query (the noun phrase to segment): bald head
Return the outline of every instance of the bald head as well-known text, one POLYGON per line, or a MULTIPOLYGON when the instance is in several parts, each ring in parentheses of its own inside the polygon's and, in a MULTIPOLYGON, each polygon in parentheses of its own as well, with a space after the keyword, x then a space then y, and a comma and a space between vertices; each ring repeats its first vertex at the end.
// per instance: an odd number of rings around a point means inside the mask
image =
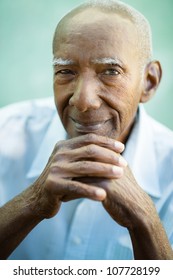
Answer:
POLYGON ((152 48, 151 31, 150 26, 148 22, 144 16, 139 12, 125 3, 115 0, 97 0, 93 1, 87 1, 83 4, 74 9, 64 16, 58 24, 55 31, 53 43, 53 52, 54 50, 54 46, 57 45, 60 34, 62 35, 62 30, 70 28, 71 24, 75 21, 79 24, 86 24, 93 25, 97 32, 96 26, 96 22, 100 20, 99 13, 107 14, 107 15, 111 14, 117 16, 117 15, 122 17, 122 19, 126 19, 133 24, 134 28, 134 32, 136 32, 137 36, 136 45, 136 49, 141 62, 142 67, 146 65, 151 59, 152 55, 152 48), (85 12, 87 12, 87 17, 85 16, 85 12))

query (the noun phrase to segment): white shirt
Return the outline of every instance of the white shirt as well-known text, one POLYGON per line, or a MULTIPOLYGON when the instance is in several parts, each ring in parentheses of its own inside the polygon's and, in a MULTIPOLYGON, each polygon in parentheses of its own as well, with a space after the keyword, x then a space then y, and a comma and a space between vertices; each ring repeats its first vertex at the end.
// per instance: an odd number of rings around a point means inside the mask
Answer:
MULTIPOLYGON (((10 259, 103 259, 133 259, 133 253, 130 238, 127 229, 120 226, 112 219, 99 202, 92 201, 87 199, 79 199, 67 203, 63 203, 59 212, 54 218, 42 221, 25 239, 12 254, 10 259)), ((40 175, 46 164, 56 142, 66 138, 66 134, 59 119, 53 103, 53 99, 46 99, 16 104, 8 106, 0 111, 0 204, 2 205, 19 193, 33 182, 40 175)), ((136 123, 127 144, 123 155, 126 159, 138 183, 152 198, 166 230, 169 240, 173 245, 173 133, 169 130, 149 117, 145 112, 142 106, 140 106, 136 123)))

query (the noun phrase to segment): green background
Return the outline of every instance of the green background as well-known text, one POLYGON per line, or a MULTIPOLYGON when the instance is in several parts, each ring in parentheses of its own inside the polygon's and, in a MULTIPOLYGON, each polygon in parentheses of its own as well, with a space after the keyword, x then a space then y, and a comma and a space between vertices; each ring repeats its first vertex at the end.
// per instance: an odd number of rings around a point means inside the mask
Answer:
MULTIPOLYGON (((53 95, 52 84, 52 61, 51 44, 54 31, 57 23, 62 16, 71 9, 84 1, 76 0, 72 1, 68 0, 64 1, 52 0, 0 0, 0 107, 4 106, 11 103, 29 99, 45 97, 53 95)), ((150 21, 153 33, 154 59, 160 60, 163 68, 163 76, 162 81, 156 96, 146 106, 147 111, 158 120, 173 129, 173 95, 172 91, 173 87, 173 0, 125 0, 124 2, 129 3, 143 13, 150 21)))

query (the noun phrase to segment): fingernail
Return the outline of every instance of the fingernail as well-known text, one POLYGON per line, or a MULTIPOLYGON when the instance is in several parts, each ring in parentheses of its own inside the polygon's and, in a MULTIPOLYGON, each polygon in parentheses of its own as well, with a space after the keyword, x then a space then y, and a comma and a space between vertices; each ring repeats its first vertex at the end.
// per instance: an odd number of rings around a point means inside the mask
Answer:
POLYGON ((119 150, 120 150, 121 153, 124 149, 125 147, 125 145, 123 143, 116 141, 114 143, 115 148, 119 150))
POLYGON ((122 176, 123 174, 123 168, 117 166, 113 166, 112 171, 113 169, 113 173, 117 176, 122 176))
POLYGON ((105 190, 101 189, 97 189, 95 192, 96 196, 101 199, 104 199, 106 197, 106 193, 105 190))
POLYGON ((127 162, 124 158, 120 156, 119 158, 119 162, 120 166, 125 167, 127 166, 127 162))

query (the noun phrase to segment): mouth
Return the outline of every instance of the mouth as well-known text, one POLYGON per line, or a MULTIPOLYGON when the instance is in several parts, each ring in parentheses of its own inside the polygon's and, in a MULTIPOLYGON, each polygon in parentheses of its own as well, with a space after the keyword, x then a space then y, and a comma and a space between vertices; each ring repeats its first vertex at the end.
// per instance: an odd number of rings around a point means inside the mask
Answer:
POLYGON ((72 122, 74 123, 75 129, 77 132, 84 133, 91 133, 96 132, 104 127, 105 124, 109 121, 110 121, 110 119, 102 121, 96 122, 91 122, 85 123, 80 121, 80 122, 71 118, 72 122))

